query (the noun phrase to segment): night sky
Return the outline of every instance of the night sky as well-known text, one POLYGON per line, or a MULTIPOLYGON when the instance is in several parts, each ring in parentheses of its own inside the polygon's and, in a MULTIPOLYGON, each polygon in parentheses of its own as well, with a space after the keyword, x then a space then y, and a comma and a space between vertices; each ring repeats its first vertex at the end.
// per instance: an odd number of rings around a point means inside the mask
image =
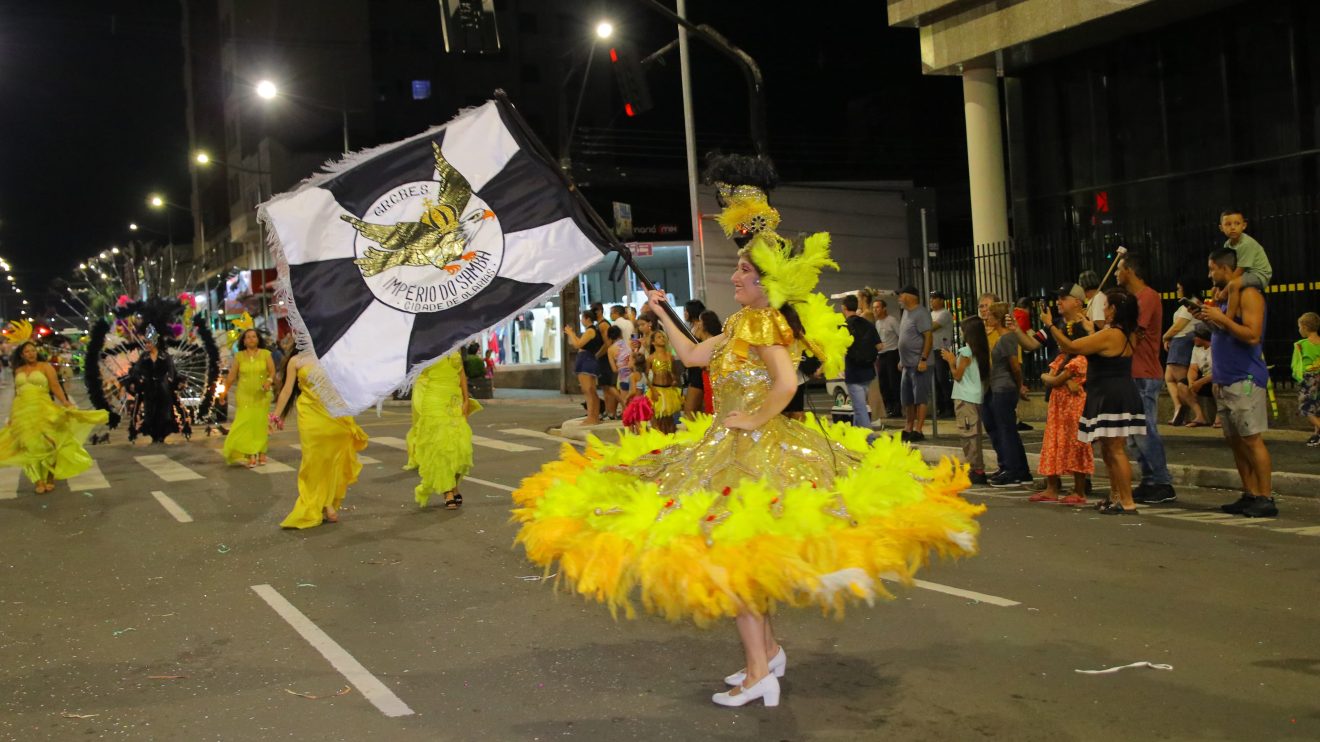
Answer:
MULTIPOLYGON (((67 275, 80 260, 130 238, 129 221, 166 233, 166 217, 146 207, 146 194, 158 190, 177 203, 188 204, 187 144, 182 81, 182 58, 178 0, 51 0, 44 2, 0 1, 0 180, 0 255, 8 259, 25 294, 41 293, 52 278, 67 275)), ((176 243, 190 231, 188 214, 174 212, 176 243)))
MULTIPOLYGON (((159 191, 177 204, 189 204, 179 0, 0 0, 0 255, 10 262, 26 294, 35 297, 54 277, 66 277, 81 259, 130 239, 129 221, 165 233, 166 216, 145 206, 148 193, 159 191)), ((693 19, 708 22, 759 59, 766 76, 772 144, 782 132, 827 140, 863 134, 883 141, 888 165, 866 175, 876 178, 907 177, 938 186, 965 178, 959 80, 921 77, 915 30, 886 28, 883 3, 842 2, 821 14, 772 5, 695 0, 689 4, 693 19)), ((703 71, 697 80, 698 130, 746 131, 745 98, 737 68, 703 48, 693 54, 703 71)), ((657 129, 680 126, 676 58, 669 72, 657 70, 658 111, 647 120, 619 123, 657 129)), ((672 34, 666 24, 622 0, 602 5, 649 25, 657 45, 672 34)), ((189 241, 190 216, 173 212, 175 242, 189 241)), ((785 152, 785 169, 792 170, 794 154, 785 152)))

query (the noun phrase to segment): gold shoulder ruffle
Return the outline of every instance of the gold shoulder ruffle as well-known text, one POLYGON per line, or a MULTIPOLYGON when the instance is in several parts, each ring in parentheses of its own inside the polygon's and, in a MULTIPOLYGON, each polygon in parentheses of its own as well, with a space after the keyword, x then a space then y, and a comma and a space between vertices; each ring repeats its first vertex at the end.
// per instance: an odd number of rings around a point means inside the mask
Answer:
POLYGON ((730 317, 726 323, 724 330, 730 350, 745 359, 751 346, 769 346, 774 345, 791 346, 794 341, 793 331, 780 311, 771 307, 763 308, 743 308, 730 317))

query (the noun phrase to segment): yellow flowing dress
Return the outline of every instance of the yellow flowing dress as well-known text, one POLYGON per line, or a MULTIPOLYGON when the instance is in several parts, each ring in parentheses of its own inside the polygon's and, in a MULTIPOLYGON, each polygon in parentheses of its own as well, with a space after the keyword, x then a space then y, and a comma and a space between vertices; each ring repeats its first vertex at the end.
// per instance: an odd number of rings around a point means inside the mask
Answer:
MULTIPOLYGON (((678 387, 672 384, 668 386, 658 386, 652 383, 648 390, 647 395, 652 404, 656 419, 672 416, 682 411, 682 396, 678 387)), ((673 379, 673 361, 659 358, 651 358, 653 376, 665 373, 670 374, 673 379)))
POLYGON ((327 412, 307 378, 308 366, 298 368, 298 382, 301 393, 297 401, 298 427, 302 458, 298 473, 299 496, 293 509, 281 524, 282 528, 311 528, 322 524, 326 506, 338 509, 345 496, 347 487, 356 481, 361 469, 357 454, 368 444, 368 437, 351 416, 335 418, 327 412))
POLYGON ((841 616, 848 601, 889 597, 881 577, 909 582, 931 555, 958 556, 975 554, 979 529, 975 517, 984 511, 957 496, 969 485, 966 466, 946 459, 936 466, 927 465, 917 452, 890 435, 868 445, 866 430, 809 419, 804 423, 779 415, 754 431, 730 429, 717 422, 733 410, 757 411, 771 386, 770 374, 753 346, 787 345, 793 358, 799 342, 778 310, 745 308, 727 319, 724 344, 715 349, 709 368, 714 394, 715 417, 700 416, 677 433, 623 433, 616 445, 591 438, 582 454, 565 445, 562 456, 522 482, 514 495, 518 537, 529 559, 582 595, 634 617, 633 594, 638 593, 645 609, 673 621, 690 620, 701 627, 746 612, 769 615, 780 605, 816 606, 841 616))
POLYGON ((236 410, 232 425, 224 443, 223 451, 227 463, 232 464, 241 462, 249 457, 266 453, 268 448, 269 428, 269 415, 272 399, 272 391, 262 388, 268 378, 268 361, 271 355, 267 349, 258 349, 256 356, 251 358, 246 351, 239 351, 235 357, 239 370, 235 392, 236 410))
POLYGON ((108 413, 103 410, 82 410, 67 408, 52 399, 48 378, 40 371, 15 371, 15 394, 8 423, 0 432, 0 465, 21 467, 28 479, 34 483, 44 481, 53 475, 55 479, 68 479, 90 468, 94 460, 82 445, 94 427, 108 423, 108 413))
MULTIPOLYGON (((418 378, 412 390, 412 424, 407 436, 408 459, 404 469, 417 469, 422 481, 415 489, 415 501, 424 508, 433 494, 443 494, 457 488, 462 478, 471 470, 473 462, 472 431, 463 410, 462 363, 459 353, 452 353, 429 367, 418 378)), ((475 400, 469 400, 472 413, 480 409, 475 400)))

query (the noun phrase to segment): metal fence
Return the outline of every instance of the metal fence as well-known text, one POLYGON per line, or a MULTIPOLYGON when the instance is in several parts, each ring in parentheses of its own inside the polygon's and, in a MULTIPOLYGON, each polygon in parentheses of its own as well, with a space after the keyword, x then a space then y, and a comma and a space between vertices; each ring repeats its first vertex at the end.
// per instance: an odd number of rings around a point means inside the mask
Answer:
MULTIPOLYGON (((989 290, 1010 303, 1021 298, 1037 300, 1052 299, 1052 291, 1062 283, 1075 281, 1082 270, 1092 270, 1103 277, 1119 245, 1145 258, 1151 269, 1150 285, 1163 295, 1166 330, 1177 307, 1174 293, 1179 282, 1190 282, 1198 288, 1208 288, 1207 259, 1210 252, 1223 244, 1224 238, 1218 229, 1218 212, 1120 224, 1110 224, 1058 234, 1032 234, 1008 242, 946 249, 930 259, 930 290, 942 290, 957 321, 976 312, 978 295, 989 290)), ((1247 209, 1248 233, 1264 245, 1273 267, 1273 279, 1267 295, 1265 354, 1277 387, 1292 387, 1289 365, 1293 345, 1298 339, 1296 320, 1303 312, 1320 311, 1320 205, 1315 197, 1265 205, 1247 209)), ((920 259, 904 259, 899 264, 900 282, 921 285, 923 273, 920 259)), ((1039 375, 1049 363, 1043 351, 1027 359, 1024 375, 1029 385, 1039 386, 1039 375)), ((1115 284, 1112 275, 1106 288, 1115 284)))

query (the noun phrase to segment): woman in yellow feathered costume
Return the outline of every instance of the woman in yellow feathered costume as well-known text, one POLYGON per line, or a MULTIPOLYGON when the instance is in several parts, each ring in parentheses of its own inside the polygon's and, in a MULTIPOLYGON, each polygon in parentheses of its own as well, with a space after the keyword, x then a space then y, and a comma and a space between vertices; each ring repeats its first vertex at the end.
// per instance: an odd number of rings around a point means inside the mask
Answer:
MULTIPOLYGON (((616 446, 592 438, 582 455, 565 446, 564 455, 527 479, 514 494, 520 541, 532 561, 558 571, 574 590, 633 616, 632 595, 638 590, 644 608, 674 621, 689 619, 700 625, 733 618, 744 648, 745 668, 724 679, 732 688, 711 697, 716 704, 737 707, 761 698, 766 706, 777 706, 788 657, 775 639, 770 618, 778 605, 815 606, 841 615, 847 601, 886 595, 880 576, 909 581, 932 551, 951 557, 975 552, 980 510, 956 496, 968 483, 965 468, 947 460, 932 469, 914 451, 890 436, 868 445, 866 430, 810 419, 799 423, 780 414, 796 391, 795 365, 805 352, 820 358, 827 376, 838 373, 851 338, 843 319, 815 289, 820 269, 831 266, 828 235, 812 235, 798 248, 774 234, 779 215, 768 205, 764 191, 773 184, 773 171, 766 160, 730 156, 712 163, 726 232, 745 245, 732 278, 734 297, 742 308, 726 321, 722 334, 693 345, 662 312, 661 317, 680 360, 687 366, 710 366, 715 416, 695 418, 679 433, 623 434, 616 446)), ((648 300, 662 304, 664 293, 653 290, 648 300)))

